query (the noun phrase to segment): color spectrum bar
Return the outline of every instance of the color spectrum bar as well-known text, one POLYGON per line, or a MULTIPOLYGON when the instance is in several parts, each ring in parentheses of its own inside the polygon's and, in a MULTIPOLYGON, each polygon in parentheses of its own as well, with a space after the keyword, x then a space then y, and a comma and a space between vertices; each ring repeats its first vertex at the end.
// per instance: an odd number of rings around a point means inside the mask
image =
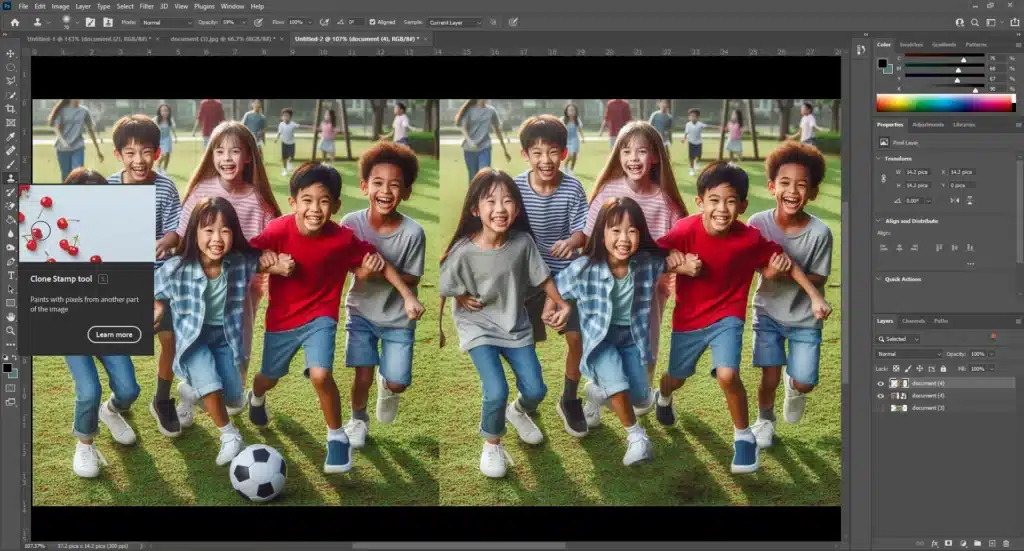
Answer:
POLYGON ((1016 94, 877 94, 876 99, 876 112, 901 113, 1003 113, 1016 112, 1016 94))

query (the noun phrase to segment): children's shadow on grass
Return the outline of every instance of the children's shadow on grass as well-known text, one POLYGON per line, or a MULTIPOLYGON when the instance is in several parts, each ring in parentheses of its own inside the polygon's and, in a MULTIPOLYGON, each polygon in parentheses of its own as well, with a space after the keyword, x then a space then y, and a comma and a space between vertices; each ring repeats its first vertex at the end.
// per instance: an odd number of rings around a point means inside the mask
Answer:
POLYGON ((731 474, 732 457, 734 452, 732 443, 722 439, 712 427, 690 413, 681 413, 677 411, 677 416, 685 429, 692 434, 707 450, 710 455, 719 463, 719 467, 724 470, 739 490, 744 494, 747 503, 754 505, 761 505, 774 504, 778 498, 785 494, 784 484, 777 480, 765 475, 763 472, 751 474, 731 474))
MULTIPOLYGON (((614 415, 606 417, 600 426, 590 428, 587 436, 579 441, 594 465, 593 481, 598 487, 603 504, 641 506, 688 505, 708 503, 722 504, 729 501, 724 491, 702 464, 693 460, 695 455, 692 447, 678 428, 669 428, 669 438, 663 437, 659 431, 649 429, 647 433, 652 443, 654 458, 652 462, 626 467, 622 461, 627 448, 625 434, 614 415)), ((641 419, 642 424, 648 423, 641 419)))
MULTIPOLYGON (((232 505, 238 503, 238 497, 231 486, 227 466, 217 466, 214 461, 220 447, 219 439, 203 427, 195 426, 183 430, 180 436, 171 440, 171 444, 182 456, 185 467, 184 487, 191 489, 195 493, 196 505, 232 505)), ((181 502, 181 498, 175 497, 173 500, 181 502)))
POLYGON ((545 436, 545 441, 536 446, 523 443, 514 431, 509 431, 505 438, 505 445, 513 449, 519 449, 517 456, 524 457, 535 480, 534 489, 530 490, 517 483, 512 488, 519 495, 521 505, 595 505, 593 499, 580 491, 577 485, 567 474, 565 464, 560 454, 553 449, 550 436, 562 428, 562 422, 554 412, 552 407, 543 411, 546 415, 533 414, 532 418, 545 436))
MULTIPOLYGON (((170 486, 161 474, 151 453, 144 448, 145 443, 144 439, 140 437, 134 446, 124 446, 113 442, 112 446, 128 482, 127 491, 123 491, 111 485, 111 490, 117 497, 118 503, 124 505, 139 505, 172 503, 180 501, 180 497, 173 492, 170 486)), ((138 420, 129 418, 130 422, 138 420)))
POLYGON ((370 460, 384 479, 383 485, 387 495, 403 496, 394 505, 436 505, 439 501, 439 482, 428 466, 436 461, 439 455, 439 445, 436 440, 421 436, 413 439, 407 449, 404 443, 385 438, 371 437, 366 446, 357 453, 370 460), (416 454, 410 453, 411 448, 416 454))
MULTIPOLYGON (((388 465, 388 470, 378 468, 384 477, 391 477, 387 483, 382 483, 372 478, 373 473, 360 464, 364 457, 368 457, 375 464, 387 462, 375 448, 376 443, 372 438, 363 449, 352 451, 353 470, 346 474, 326 475, 328 481, 338 495, 343 505, 403 505, 416 504, 425 505, 436 504, 437 499, 427 503, 422 502, 410 503, 407 497, 422 494, 422 487, 437 486, 437 482, 422 465, 417 464, 421 462, 404 452, 392 454, 404 461, 409 461, 403 466, 408 470, 412 469, 411 465, 416 465, 414 472, 426 478, 419 478, 414 475, 413 482, 402 481, 394 468, 388 465), (396 500, 390 496, 398 496, 396 500)), ((275 414, 274 422, 281 432, 291 440, 295 448, 301 451, 311 464, 322 465, 326 454, 325 443, 316 438, 303 426, 287 415, 275 414)))
MULTIPOLYGON (((792 479, 795 486, 804 489, 817 488, 825 490, 808 495, 809 499, 806 503, 790 503, 794 505, 837 505, 841 484, 840 476, 819 451, 812 450, 804 441, 776 437, 771 448, 761 452, 769 454, 777 460, 792 479), (815 479, 808 476, 808 470, 815 479)), ((836 450, 835 456, 838 462, 840 455, 836 450)), ((793 492, 793 495, 804 495, 800 492, 793 492)))

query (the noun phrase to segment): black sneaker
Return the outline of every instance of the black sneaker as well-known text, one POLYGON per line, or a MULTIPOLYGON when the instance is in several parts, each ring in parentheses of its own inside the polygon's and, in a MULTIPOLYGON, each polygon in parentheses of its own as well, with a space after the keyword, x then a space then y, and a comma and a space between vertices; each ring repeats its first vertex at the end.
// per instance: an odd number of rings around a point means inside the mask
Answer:
POLYGON ((264 402, 261 406, 257 406, 252 403, 253 391, 249 390, 245 398, 249 409, 249 419, 255 426, 262 427, 266 426, 269 423, 266 406, 266 396, 264 396, 264 402))
POLYGON ((556 410, 559 416, 563 419, 566 432, 577 438, 581 438, 587 435, 589 429, 585 419, 583 411, 582 400, 578 398, 570 399, 561 398, 556 405, 556 410))
POLYGON ((177 416, 175 400, 172 398, 164 400, 155 400, 150 403, 149 409, 151 414, 157 422, 157 427, 159 432, 166 437, 171 438, 175 438, 181 434, 181 428, 179 420, 177 416))
MULTIPOLYGON (((666 426, 670 426, 674 424, 676 420, 672 403, 667 406, 663 406, 656 402, 656 418, 659 423, 666 426)), ((660 391, 655 398, 655 400, 660 399, 660 391)))

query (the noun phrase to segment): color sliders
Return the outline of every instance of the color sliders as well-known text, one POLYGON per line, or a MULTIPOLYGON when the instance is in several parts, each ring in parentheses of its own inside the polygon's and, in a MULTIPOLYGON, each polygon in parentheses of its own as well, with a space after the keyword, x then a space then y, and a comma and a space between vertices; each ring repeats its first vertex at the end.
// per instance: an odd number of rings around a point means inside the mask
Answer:
POLYGON ((1016 94, 877 94, 876 99, 876 111, 891 113, 1005 113, 1016 112, 1016 94))

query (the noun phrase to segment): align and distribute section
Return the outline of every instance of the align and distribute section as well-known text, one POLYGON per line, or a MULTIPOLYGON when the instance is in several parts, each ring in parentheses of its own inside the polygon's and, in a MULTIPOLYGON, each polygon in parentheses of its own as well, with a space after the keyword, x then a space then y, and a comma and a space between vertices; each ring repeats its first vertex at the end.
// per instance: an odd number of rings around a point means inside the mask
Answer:
POLYGON ((155 253, 151 228, 155 228, 155 188, 151 185, 43 185, 23 187, 19 206, 20 236, 19 299, 22 327, 18 349, 25 355, 72 355, 153 354, 151 296, 155 253))

